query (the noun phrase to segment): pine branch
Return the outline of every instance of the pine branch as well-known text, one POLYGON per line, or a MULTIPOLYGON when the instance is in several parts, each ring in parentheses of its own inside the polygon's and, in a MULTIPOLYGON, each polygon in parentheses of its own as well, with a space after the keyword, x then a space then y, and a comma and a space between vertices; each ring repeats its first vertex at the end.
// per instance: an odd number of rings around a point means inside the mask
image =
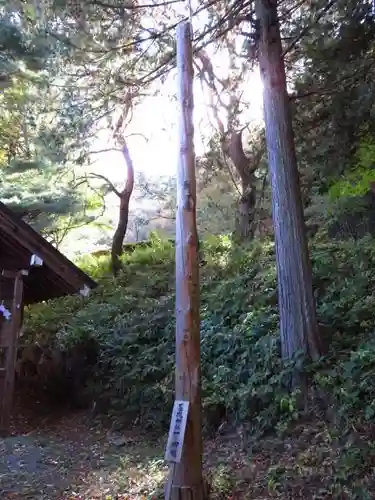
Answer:
POLYGON ((148 4, 132 4, 124 2, 124 5, 118 5, 108 4, 99 0, 94 0, 90 2, 92 5, 96 5, 107 9, 116 10, 138 10, 148 8, 162 7, 171 5, 179 3, 184 3, 185 0, 170 0, 159 2, 152 3, 148 4))
POLYGON ((291 44, 286 48, 282 54, 283 59, 287 53, 288 54, 297 44, 309 31, 313 25, 316 25, 320 20, 328 11, 338 0, 330 0, 324 9, 321 10, 317 15, 313 21, 313 22, 306 26, 291 44))

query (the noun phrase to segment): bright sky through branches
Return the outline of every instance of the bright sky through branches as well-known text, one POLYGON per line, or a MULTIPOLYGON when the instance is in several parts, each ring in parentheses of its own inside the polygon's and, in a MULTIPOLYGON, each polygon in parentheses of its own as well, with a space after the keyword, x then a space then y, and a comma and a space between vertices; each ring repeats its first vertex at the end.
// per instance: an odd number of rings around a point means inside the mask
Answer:
MULTIPOLYGON (((137 170, 152 175, 174 175, 177 167, 178 149, 178 115, 177 102, 175 95, 177 88, 175 74, 169 77, 165 85, 159 85, 159 95, 147 97, 135 111, 133 120, 128 129, 128 144, 137 170)), ((207 99, 202 92, 199 82, 195 82, 194 89, 194 99, 195 147, 197 156, 204 154, 206 142, 212 134, 213 121, 209 111, 207 99)), ((252 121, 258 123, 262 121, 262 89, 259 74, 255 71, 244 84, 247 88, 244 93, 244 100, 248 103, 248 107, 244 112, 241 122, 252 121)), ((123 180, 125 169, 121 152, 113 151, 102 153, 96 158, 98 171, 105 172, 114 182, 123 180)), ((108 148, 107 137, 103 136, 92 149, 99 150, 108 148)))
MULTIPOLYGON (((141 171, 153 176, 174 175, 177 167, 179 138, 178 137, 178 113, 176 96, 177 88, 176 73, 174 70, 164 83, 156 83, 153 89, 156 95, 148 97, 136 108, 132 122, 127 131, 129 135, 128 143, 134 162, 137 171, 141 171)), ((197 156, 205 154, 205 145, 213 133, 215 124, 209 111, 207 95, 203 94, 200 83, 195 80, 194 91, 194 101, 195 147, 197 156)), ((244 123, 254 121, 258 124, 262 119, 262 90, 260 78, 258 72, 249 73, 243 84, 243 100, 247 105, 241 120, 244 123)), ((124 165, 122 156, 120 152, 113 151, 104 153, 96 158, 98 170, 111 177, 114 182, 124 180, 124 165)), ((214 51, 212 44, 206 50, 212 61, 216 75, 225 79, 230 73, 229 65, 230 61, 229 55, 224 49, 214 51)), ((188 1, 172 5, 176 14, 189 16, 188 1)), ((203 26, 207 21, 207 13, 203 10, 199 15, 193 17, 193 28, 203 26)), ((93 149, 98 150, 108 148, 107 137, 103 136, 93 149)), ((200 3, 192 0, 192 9, 195 10, 200 3)), ((226 118, 219 109, 219 116, 225 123, 226 118)), ((150 23, 154 24, 158 20, 150 19, 150 23)), ((241 45, 243 40, 238 40, 241 45)))
MULTIPOLYGON (((164 82, 155 82, 147 97, 134 110, 132 121, 127 130, 128 144, 135 168, 136 174, 142 172, 148 177, 175 176, 177 169, 179 149, 178 125, 179 113, 176 96, 177 86, 176 71, 172 71, 164 82)), ((207 151, 208 142, 216 130, 216 124, 210 111, 208 95, 202 91, 201 83, 196 79, 194 83, 194 116, 196 157, 202 155, 207 151)), ((263 121, 262 97, 262 89, 259 71, 247 72, 241 87, 243 108, 241 124, 257 125, 263 121)), ((92 160, 96 163, 91 168, 97 173, 103 174, 120 187, 124 185, 126 178, 126 167, 121 152, 114 150, 92 155, 92 160)), ((225 49, 216 50, 211 44, 206 51, 212 62, 216 76, 225 79, 230 75, 230 56, 225 49)), ((81 232, 79 241, 72 237, 66 243, 66 250, 70 254, 75 252, 78 246, 80 251, 91 251, 93 244, 92 229, 88 230, 87 237, 81 232)), ((93 152, 116 147, 111 142, 111 130, 102 133, 92 145, 93 152)), ((117 220, 119 200, 116 195, 111 194, 106 197, 106 215, 113 220, 117 220)), ((133 213, 151 203, 146 200, 136 201, 136 192, 131 199, 130 209, 133 213)), ((194 29, 207 21, 204 10, 198 17, 194 17, 194 29)), ((219 109, 219 115, 224 124, 226 123, 225 111, 219 109)), ((178 12, 187 14, 186 4, 181 4, 184 10, 178 12)), ((151 23, 156 24, 158 19, 151 19, 151 23)), ((242 40, 237 41, 241 46, 242 40)))

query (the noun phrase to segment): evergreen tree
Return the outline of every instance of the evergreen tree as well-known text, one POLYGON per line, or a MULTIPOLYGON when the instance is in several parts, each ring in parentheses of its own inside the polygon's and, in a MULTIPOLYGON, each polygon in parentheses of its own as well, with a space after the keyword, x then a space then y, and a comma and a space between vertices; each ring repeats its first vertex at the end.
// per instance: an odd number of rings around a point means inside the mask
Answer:
MULTIPOLYGON (((271 48, 278 47, 272 55, 279 74, 271 76, 282 86, 282 114, 270 93, 265 102, 279 112, 279 124, 272 128, 269 108, 266 112, 268 149, 278 144, 279 157, 270 155, 274 201, 274 214, 278 252, 279 286, 286 286, 299 305, 298 318, 293 316, 286 304, 281 304, 281 316, 289 315, 288 321, 282 320, 283 349, 290 357, 300 348, 315 357, 318 352, 316 325, 302 208, 299 190, 296 158, 300 161, 303 201, 306 205, 317 178, 326 181, 325 191, 333 182, 333 167, 339 163, 336 173, 340 172, 351 153, 355 151, 362 134, 359 126, 353 127, 350 116, 357 109, 353 96, 358 95, 361 112, 357 124, 364 123, 367 132, 372 130, 371 113, 363 120, 371 99, 372 78, 357 80, 358 86, 348 88, 351 67, 355 62, 357 74, 371 73, 372 35, 372 20, 368 18, 369 8, 366 2, 317 0, 306 5, 294 1, 271 2, 273 11, 268 13, 281 28, 271 48), (294 106, 294 120, 301 124, 296 152, 293 151, 289 106, 294 106), (298 286, 287 287, 287 282, 293 274, 290 254, 299 270, 298 286), (282 187, 281 171, 276 165, 282 165, 290 174, 282 187), (332 89, 328 86, 339 73, 341 84, 332 89), (278 211, 283 202, 290 208, 285 213, 278 211), (295 296, 299 290, 306 292, 304 300, 295 296), (356 40, 355 48, 348 47, 353 36, 356 40), (291 94, 287 95, 286 80, 291 94), (288 341, 292 347, 285 351, 288 341)), ((167 3, 121 5, 114 1, 105 2, 88 1, 72 7, 72 2, 59 2, 46 8, 44 22, 49 37, 56 41, 55 57, 50 59, 49 78, 61 81, 61 105, 50 132, 57 145, 62 136, 69 155, 83 164, 86 160, 89 142, 103 124, 117 131, 119 123, 126 127, 126 119, 154 80, 163 78, 175 63, 174 27, 183 16, 167 3)), ((193 14, 193 20, 204 14, 206 22, 195 23, 194 44, 198 55, 208 45, 221 49, 223 40, 233 42, 232 49, 237 54, 237 41, 245 36, 247 50, 247 71, 258 61, 258 27, 254 19, 254 4, 223 1, 201 6, 193 14)), ((270 83, 272 68, 263 60, 266 82, 270 83)), ((253 193, 253 181, 244 184, 244 193, 253 193)), ((238 138, 238 130, 231 124, 230 136, 238 138)), ((245 152, 242 144, 235 151, 245 152)), ((58 151, 64 155, 67 150, 62 147, 58 151)))
POLYGON ((0 18, 1 70, 3 90, 0 96, 0 190, 1 200, 37 229, 50 236, 56 244, 60 243, 61 237, 66 231, 66 223, 69 219, 72 227, 91 220, 98 205, 94 200, 93 193, 85 193, 83 189, 77 186, 75 170, 64 153, 64 138, 55 134, 51 124, 57 115, 56 102, 56 93, 49 85, 47 67, 52 48, 48 48, 49 40, 32 30, 24 18, 22 23, 17 16, 8 12, 0 18))

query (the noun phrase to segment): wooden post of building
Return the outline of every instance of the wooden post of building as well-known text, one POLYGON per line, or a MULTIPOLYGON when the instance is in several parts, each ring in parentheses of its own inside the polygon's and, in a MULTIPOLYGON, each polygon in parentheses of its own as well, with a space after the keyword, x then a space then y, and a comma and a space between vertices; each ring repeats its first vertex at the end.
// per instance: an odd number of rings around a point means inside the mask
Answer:
POLYGON ((10 416, 12 408, 15 377, 15 368, 17 355, 18 341, 22 321, 23 303, 23 276, 28 274, 27 269, 15 272, 3 271, 3 276, 7 278, 14 278, 14 288, 9 329, 7 333, 6 353, 5 356, 5 377, 3 386, 2 399, 0 403, 1 408, 0 423, 1 432, 8 431, 9 427, 10 416))
POLYGON ((202 500, 204 496, 202 472, 202 437, 201 404, 200 341, 198 239, 196 221, 196 190, 193 115, 193 64, 192 57, 191 24, 187 22, 180 24, 177 29, 178 99, 180 110, 180 152, 177 177, 176 251, 176 400, 171 425, 166 454, 166 459, 172 464, 165 494, 166 500, 202 500))

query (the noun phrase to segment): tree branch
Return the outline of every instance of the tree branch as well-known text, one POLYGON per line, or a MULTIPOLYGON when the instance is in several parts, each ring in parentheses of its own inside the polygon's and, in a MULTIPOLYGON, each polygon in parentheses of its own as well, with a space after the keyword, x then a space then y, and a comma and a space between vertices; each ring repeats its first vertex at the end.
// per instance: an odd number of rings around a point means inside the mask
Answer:
POLYGON ((90 4, 113 10, 138 10, 147 8, 162 7, 179 3, 184 3, 185 0, 171 0, 146 4, 132 4, 124 2, 124 5, 118 5, 118 6, 102 2, 99 0, 91 0, 90 4))
POLYGON ((89 174, 88 174, 87 178, 97 178, 103 180, 109 187, 112 192, 114 192, 119 198, 123 197, 121 193, 107 177, 101 174, 91 173, 89 174))
POLYGON ((306 35, 313 25, 317 24, 320 20, 328 11, 338 0, 330 0, 324 9, 323 8, 321 12, 319 12, 315 18, 312 23, 305 27, 292 43, 286 48, 282 54, 282 58, 284 58, 286 54, 290 52, 302 38, 306 35))

